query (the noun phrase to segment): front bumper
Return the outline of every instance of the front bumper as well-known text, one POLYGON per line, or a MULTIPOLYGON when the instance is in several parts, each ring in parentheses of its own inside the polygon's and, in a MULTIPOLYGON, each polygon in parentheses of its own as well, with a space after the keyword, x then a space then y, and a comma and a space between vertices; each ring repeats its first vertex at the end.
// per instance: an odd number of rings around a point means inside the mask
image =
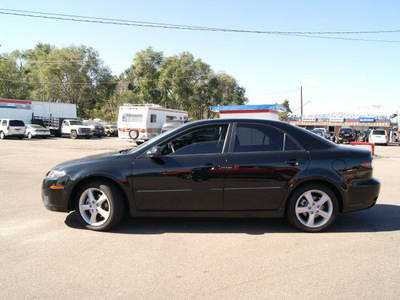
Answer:
POLYGON ((348 212, 361 210, 369 208, 375 205, 377 201, 379 195, 381 184, 376 178, 371 178, 366 180, 354 182, 349 186, 343 202, 343 212, 348 212))
POLYGON ((67 193, 66 182, 63 182, 58 179, 56 180, 52 179, 48 179, 44 178, 42 185, 42 200, 44 205, 48 210, 62 212, 69 212, 68 203, 68 197, 67 193), (63 187, 65 188, 54 188, 55 187, 63 187))

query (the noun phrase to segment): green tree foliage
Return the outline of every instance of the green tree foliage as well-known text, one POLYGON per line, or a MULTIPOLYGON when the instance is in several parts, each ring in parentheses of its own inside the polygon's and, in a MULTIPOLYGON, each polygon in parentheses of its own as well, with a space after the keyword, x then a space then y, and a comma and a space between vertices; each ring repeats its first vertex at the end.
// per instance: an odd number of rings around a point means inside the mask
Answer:
POLYGON ((0 97, 14 99, 27 99, 37 101, 47 101, 78 104, 78 115, 83 118, 99 118, 116 121, 119 107, 125 103, 150 103, 159 104, 164 107, 189 111, 189 118, 196 119, 210 118, 214 116, 208 108, 213 105, 238 105, 247 103, 244 88, 239 86, 234 78, 222 72, 215 74, 209 65, 187 52, 168 57, 164 56, 163 52, 154 51, 151 47, 137 53, 133 60, 133 64, 118 78, 112 75, 110 70, 105 66, 98 53, 88 46, 72 46, 59 49, 49 44, 39 44, 33 49, 22 52, 17 51, 0 56, 0 97))
POLYGON ((96 109, 96 106, 107 100, 113 92, 117 83, 112 84, 113 78, 109 69, 105 67, 99 57, 98 53, 91 48, 83 46, 78 47, 72 46, 66 48, 58 49, 49 45, 38 44, 33 50, 28 50, 23 54, 27 61, 25 68, 28 70, 28 80, 33 88, 30 94, 30 99, 33 100, 57 102, 77 104, 79 115, 83 117, 90 117, 92 110, 96 109))
POLYGON ((7 54, 0 56, 0 97, 8 99, 26 99, 29 95, 29 87, 26 81, 26 71, 24 67, 22 55, 19 51, 15 51, 10 54, 7 54))
POLYGON ((285 107, 286 108, 286 112, 282 113, 279 115, 280 119, 281 120, 285 121, 289 116, 292 112, 289 105, 289 102, 286 98, 286 101, 285 99, 281 105, 285 107))

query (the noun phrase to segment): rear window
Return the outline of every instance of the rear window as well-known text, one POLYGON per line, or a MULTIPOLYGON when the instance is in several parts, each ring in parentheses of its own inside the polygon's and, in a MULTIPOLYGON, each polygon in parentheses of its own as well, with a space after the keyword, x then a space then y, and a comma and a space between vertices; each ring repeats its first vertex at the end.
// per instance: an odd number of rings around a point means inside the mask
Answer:
POLYGON ((23 121, 19 120, 10 120, 9 122, 9 126, 15 126, 24 127, 25 125, 23 121))
POLYGON ((372 133, 374 135, 386 135, 386 131, 382 130, 373 130, 372 133))
POLYGON ((348 128, 344 129, 340 129, 340 132, 343 133, 352 133, 352 129, 348 128))

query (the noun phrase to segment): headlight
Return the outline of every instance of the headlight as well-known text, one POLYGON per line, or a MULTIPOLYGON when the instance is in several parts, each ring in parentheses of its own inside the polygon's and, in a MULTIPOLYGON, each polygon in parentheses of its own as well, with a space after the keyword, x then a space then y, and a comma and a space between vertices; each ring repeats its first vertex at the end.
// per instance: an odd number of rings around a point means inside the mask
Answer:
POLYGON ((67 173, 65 171, 59 170, 51 170, 50 173, 49 171, 45 177, 48 179, 57 179, 66 175, 67 173))

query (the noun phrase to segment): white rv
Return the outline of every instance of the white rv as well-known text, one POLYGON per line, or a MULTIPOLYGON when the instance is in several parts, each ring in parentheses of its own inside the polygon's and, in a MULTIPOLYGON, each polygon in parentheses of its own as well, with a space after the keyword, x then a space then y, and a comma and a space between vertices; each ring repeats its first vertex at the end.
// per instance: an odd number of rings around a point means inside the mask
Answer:
POLYGON ((138 143, 142 143, 160 134, 163 126, 167 121, 176 120, 181 120, 183 121, 188 120, 188 115, 186 111, 167 109, 155 104, 125 104, 119 108, 118 123, 117 125, 118 129, 118 137, 121 139, 133 139, 138 143))

